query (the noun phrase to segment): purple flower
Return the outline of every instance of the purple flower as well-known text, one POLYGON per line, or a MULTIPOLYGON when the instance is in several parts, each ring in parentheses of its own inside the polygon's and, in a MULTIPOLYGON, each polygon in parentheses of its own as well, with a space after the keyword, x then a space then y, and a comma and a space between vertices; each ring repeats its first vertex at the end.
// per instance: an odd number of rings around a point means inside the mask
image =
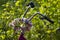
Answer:
POLYGON ((19 38, 19 40, 26 40, 26 38, 25 38, 23 33, 22 32, 19 38))

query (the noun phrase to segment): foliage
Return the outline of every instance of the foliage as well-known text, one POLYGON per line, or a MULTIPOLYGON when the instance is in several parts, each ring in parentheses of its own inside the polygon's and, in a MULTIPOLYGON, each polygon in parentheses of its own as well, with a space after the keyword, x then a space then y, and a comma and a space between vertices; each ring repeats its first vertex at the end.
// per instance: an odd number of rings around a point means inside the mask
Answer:
POLYGON ((27 39, 28 40, 60 40, 59 36, 60 38, 60 34, 59 34, 60 30, 58 30, 59 32, 58 31, 57 33, 57 29, 60 27, 59 23, 60 25, 60 0, 0 0, 0 40, 17 40, 20 34, 20 32, 19 30, 17 34, 14 34, 14 30, 10 27, 9 28, 9 24, 13 19, 17 18, 21 18, 27 7, 26 5, 30 2, 32 2, 30 1, 34 2, 35 6, 35 8, 31 8, 29 12, 27 13, 26 18, 28 18, 33 14, 38 11, 42 14, 46 15, 48 17, 53 20, 54 20, 54 24, 49 23, 47 20, 43 20, 39 19, 38 15, 34 17, 31 21, 32 21, 33 25, 32 30, 31 28, 30 32, 26 32, 25 35, 25 36, 27 39))

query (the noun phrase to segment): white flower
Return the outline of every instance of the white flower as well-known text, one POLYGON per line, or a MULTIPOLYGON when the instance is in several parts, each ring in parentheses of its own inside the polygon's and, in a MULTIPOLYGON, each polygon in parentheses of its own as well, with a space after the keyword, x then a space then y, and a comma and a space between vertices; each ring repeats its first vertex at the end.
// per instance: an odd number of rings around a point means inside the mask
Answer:
POLYGON ((9 26, 13 26, 14 27, 20 22, 20 18, 18 18, 14 19, 10 24, 9 22, 9 26))

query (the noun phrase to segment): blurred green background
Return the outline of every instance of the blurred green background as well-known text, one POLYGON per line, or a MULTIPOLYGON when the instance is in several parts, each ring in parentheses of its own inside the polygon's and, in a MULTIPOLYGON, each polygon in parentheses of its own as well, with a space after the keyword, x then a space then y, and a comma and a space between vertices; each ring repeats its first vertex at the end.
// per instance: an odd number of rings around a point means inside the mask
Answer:
POLYGON ((60 40, 60 30, 59 27, 60 27, 60 0, 0 0, 0 40, 18 40, 21 31, 18 31, 18 33, 17 34, 14 34, 14 32, 13 29, 11 27, 9 27, 9 24, 11 21, 14 20, 15 18, 22 18, 22 16, 26 9, 28 7, 26 5, 32 1, 34 3, 35 7, 30 9, 30 11, 27 13, 26 18, 29 18, 31 15, 38 11, 42 14, 46 15, 47 17, 49 17, 50 19, 54 20, 54 24, 52 24, 45 20, 41 20, 41 19, 39 19, 38 15, 33 18, 31 21, 32 21, 33 25, 32 29, 28 32, 25 33, 25 35, 24 35, 27 40, 60 40), (59 29, 59 30, 58 29, 59 29))

